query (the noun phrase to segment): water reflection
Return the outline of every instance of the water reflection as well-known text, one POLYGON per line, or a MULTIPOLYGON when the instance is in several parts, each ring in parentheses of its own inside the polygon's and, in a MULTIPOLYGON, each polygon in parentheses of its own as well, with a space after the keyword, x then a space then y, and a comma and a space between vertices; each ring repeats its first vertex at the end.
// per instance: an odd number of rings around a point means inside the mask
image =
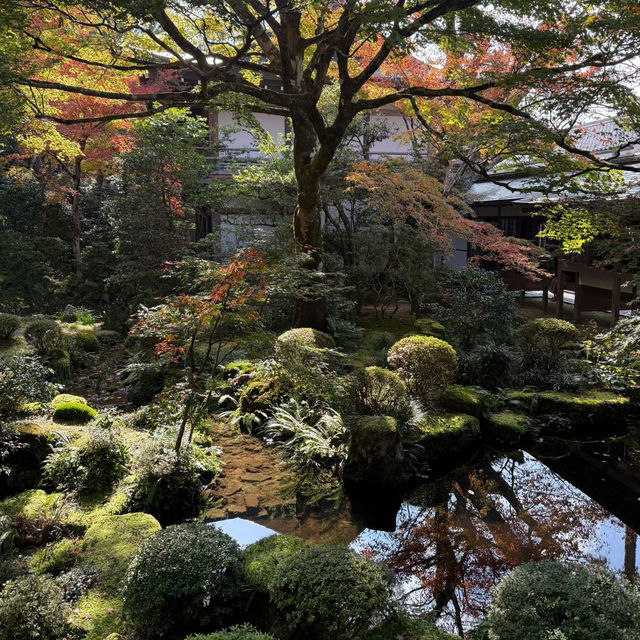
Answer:
POLYGON ((473 461, 440 478, 420 481, 409 494, 351 496, 351 502, 343 496, 310 504, 308 497, 298 501, 295 515, 266 520, 262 523, 280 532, 298 535, 313 543, 326 542, 350 543, 369 556, 385 562, 396 573, 402 598, 419 613, 434 611, 443 627, 460 634, 486 614, 491 589, 505 573, 521 563, 545 558, 607 562, 613 569, 622 570, 626 557, 627 571, 638 566, 634 545, 625 544, 625 525, 630 533, 640 529, 640 457, 636 433, 623 438, 585 442, 538 439, 528 452, 501 454, 489 449, 475 452, 473 461), (394 532, 380 532, 378 522, 397 512, 394 532))

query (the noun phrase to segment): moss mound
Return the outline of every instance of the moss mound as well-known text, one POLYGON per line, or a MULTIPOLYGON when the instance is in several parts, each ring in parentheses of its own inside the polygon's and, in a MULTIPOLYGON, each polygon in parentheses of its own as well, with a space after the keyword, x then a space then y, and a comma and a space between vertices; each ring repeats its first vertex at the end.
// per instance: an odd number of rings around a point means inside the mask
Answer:
POLYGON ((41 549, 38 549, 29 560, 29 567, 32 572, 36 574, 40 574, 49 573, 55 575, 71 567, 75 564, 80 548, 80 541, 76 539, 67 539, 52 543, 41 549))
POLYGON ((87 530, 82 543, 82 563, 95 566, 99 573, 99 579, 103 588, 108 590, 118 587, 123 580, 130 562, 143 541, 162 529, 159 523, 152 515, 141 513, 133 513, 124 515, 106 516, 96 519, 95 523, 87 530))
POLYGON ((50 512, 55 508, 61 504, 64 499, 64 495, 60 493, 47 494, 42 490, 36 489, 32 489, 23 492, 0 503, 0 515, 12 517, 19 516, 30 519, 38 517, 50 512))
POLYGON ((97 415, 97 411, 87 405, 85 400, 85 403, 77 402, 64 402, 55 407, 53 414, 53 422, 68 423, 85 424, 97 415))

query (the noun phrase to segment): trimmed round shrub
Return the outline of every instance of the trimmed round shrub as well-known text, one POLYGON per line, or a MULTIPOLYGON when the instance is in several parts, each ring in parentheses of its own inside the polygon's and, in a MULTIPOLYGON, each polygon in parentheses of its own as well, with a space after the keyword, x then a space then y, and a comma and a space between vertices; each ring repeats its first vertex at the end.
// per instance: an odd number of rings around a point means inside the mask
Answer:
POLYGON ((220 627, 238 607, 242 585, 242 555, 236 541, 213 526, 201 524, 182 524, 168 527, 144 542, 131 563, 123 587, 124 611, 142 635, 152 638, 160 637, 178 631, 182 634, 200 629, 220 627))
POLYGON ((253 588, 266 592, 270 583, 279 564, 289 557, 307 546, 305 541, 295 536, 283 535, 272 535, 248 546, 245 551, 244 573, 247 584, 253 588))
POLYGON ((10 339, 15 331, 19 328, 21 322, 20 317, 12 314, 0 313, 0 340, 6 341, 10 339))
POLYGON ((28 575, 7 582, 0 594, 0 640, 62 640, 66 638, 69 628, 67 621, 70 609, 63 599, 63 589, 49 576, 28 575))
POLYGON ((89 406, 85 403, 77 402, 64 402, 59 404, 53 411, 53 422, 63 423, 84 424, 91 420, 97 415, 97 411, 89 406))
POLYGON ((518 328, 517 333, 520 344, 525 348, 533 349, 541 347, 550 349, 553 352, 557 352, 567 343, 574 341, 578 338, 579 333, 575 326, 570 322, 556 318, 537 318, 526 322, 518 328))
POLYGON ((621 640, 640 636, 640 595, 625 579, 619 579, 604 566, 546 560, 520 566, 504 578, 494 590, 494 597, 485 623, 491 640, 547 640, 551 638, 565 640, 621 640))
POLYGON ((276 349, 289 346, 290 347, 324 349, 332 349, 335 345, 335 341, 330 335, 314 329, 308 328, 297 328, 286 331, 279 336, 276 341, 276 349))
POLYGON ((285 637, 324 640, 351 640, 368 627, 374 618, 382 613, 389 604, 391 585, 387 575, 377 564, 344 547, 309 547, 290 556, 278 564, 269 586, 270 597, 286 628, 285 637))
POLYGON ((355 390, 356 410, 362 414, 385 415, 394 416, 404 414, 407 409, 407 387, 400 377, 396 373, 380 367, 371 366, 363 369, 356 374, 355 379, 356 386, 355 390))
POLYGON ((52 399, 51 404, 53 409, 57 408, 61 404, 72 402, 87 405, 86 399, 80 396, 69 394, 58 394, 52 399))
POLYGON ((226 630, 201 635, 201 634, 190 636, 184 640, 276 640, 272 635, 260 632, 252 626, 246 625, 232 627, 226 630))
POLYGON ((61 347, 63 340, 63 334, 61 329, 57 322, 51 319, 45 318, 38 318, 31 321, 27 326, 24 333, 25 338, 29 343, 33 344, 39 353, 46 354, 55 348, 61 347))
POLYGON ((429 336, 411 336, 402 339, 394 344, 389 351, 388 358, 389 365, 398 370, 399 375, 404 379, 411 393, 427 404, 431 404, 436 396, 446 385, 452 381, 457 365, 457 359, 455 351, 448 343, 437 338, 429 336))
POLYGON ((176 452, 172 441, 166 437, 148 438, 138 457, 135 471, 136 475, 131 494, 130 505, 132 510, 150 513, 160 521, 162 525, 173 524, 196 516, 201 506, 203 482, 201 475, 201 469, 196 458, 194 448, 186 443, 176 452))
POLYGON ((91 494, 103 492, 111 487, 126 475, 130 458, 126 443, 117 429, 95 428, 77 445, 67 442, 56 448, 47 458, 44 463, 45 474, 57 489, 82 494, 91 494))

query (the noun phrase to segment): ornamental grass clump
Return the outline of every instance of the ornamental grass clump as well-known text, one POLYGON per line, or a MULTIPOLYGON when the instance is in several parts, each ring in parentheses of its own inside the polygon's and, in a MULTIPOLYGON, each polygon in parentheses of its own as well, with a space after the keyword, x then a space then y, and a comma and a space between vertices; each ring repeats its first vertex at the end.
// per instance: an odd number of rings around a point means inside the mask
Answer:
POLYGON ((236 541, 213 526, 192 523, 169 526, 144 542, 131 563, 123 587, 124 611, 141 636, 154 639, 175 636, 204 629, 219 628, 230 621, 241 605, 242 583, 242 555, 236 541))
POLYGON ((389 351, 388 358, 389 365, 394 368, 405 382, 410 392, 426 405, 431 405, 445 386, 450 383, 453 379, 457 364, 456 352, 447 342, 431 336, 420 336, 416 335, 404 338, 394 344, 389 351))

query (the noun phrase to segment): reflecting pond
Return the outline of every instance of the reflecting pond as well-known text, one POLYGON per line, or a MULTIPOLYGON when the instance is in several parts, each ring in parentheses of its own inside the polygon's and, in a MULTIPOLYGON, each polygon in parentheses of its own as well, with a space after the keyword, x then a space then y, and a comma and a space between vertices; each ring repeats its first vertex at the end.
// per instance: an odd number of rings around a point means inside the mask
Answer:
POLYGON ((622 570, 626 559, 628 571, 638 565, 635 532, 640 531, 640 434, 635 428, 615 437, 580 441, 541 436, 525 451, 501 452, 490 449, 475 451, 472 460, 438 478, 423 477, 404 495, 345 495, 339 492, 321 496, 297 495, 295 514, 253 519, 279 532, 297 535, 313 543, 326 542, 349 543, 366 555, 384 562, 397 575, 399 594, 414 611, 436 610, 441 627, 456 633, 471 627, 486 611, 490 598, 490 589, 507 571, 524 562, 546 558, 605 562, 615 570, 622 570))

